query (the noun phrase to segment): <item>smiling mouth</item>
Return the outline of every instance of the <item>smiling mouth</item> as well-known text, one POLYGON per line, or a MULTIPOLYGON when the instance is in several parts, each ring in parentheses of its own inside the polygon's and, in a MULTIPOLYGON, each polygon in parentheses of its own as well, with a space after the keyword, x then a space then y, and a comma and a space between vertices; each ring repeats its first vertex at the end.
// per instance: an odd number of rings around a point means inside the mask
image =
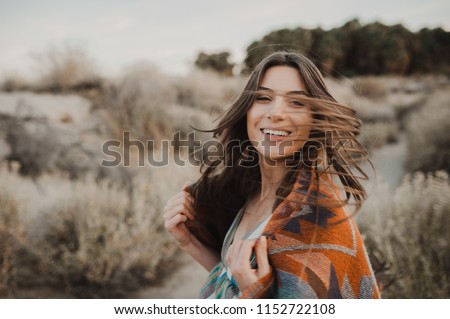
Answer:
POLYGON ((265 128, 261 129, 261 131, 262 133, 267 135, 276 136, 285 137, 290 135, 291 133, 290 131, 280 130, 266 129, 265 128))

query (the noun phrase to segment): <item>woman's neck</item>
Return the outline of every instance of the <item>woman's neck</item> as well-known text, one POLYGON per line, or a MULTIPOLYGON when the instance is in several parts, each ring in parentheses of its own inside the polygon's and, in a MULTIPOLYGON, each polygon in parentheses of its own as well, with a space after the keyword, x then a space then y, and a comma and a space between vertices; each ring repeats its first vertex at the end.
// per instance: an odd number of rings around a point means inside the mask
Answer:
POLYGON ((269 198, 275 197, 276 192, 278 188, 281 184, 284 177, 287 169, 284 162, 285 161, 277 162, 263 159, 260 164, 261 178, 261 186, 260 199, 269 198))

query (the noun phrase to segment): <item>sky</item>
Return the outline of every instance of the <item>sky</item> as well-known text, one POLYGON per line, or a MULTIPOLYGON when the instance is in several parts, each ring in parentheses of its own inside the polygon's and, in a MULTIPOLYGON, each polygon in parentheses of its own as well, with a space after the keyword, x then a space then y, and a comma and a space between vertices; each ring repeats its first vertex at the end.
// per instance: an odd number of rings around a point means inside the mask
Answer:
POLYGON ((450 32, 450 0, 442 0, 284 0, 273 1, 261 0, 218 1, 208 0, 76 0, 0 0, 0 77, 16 73, 30 77, 36 69, 32 55, 44 52, 53 46, 74 45, 81 47, 95 60, 95 67, 102 75, 119 75, 123 68, 137 62, 148 61, 165 73, 175 75, 185 74, 191 68, 199 52, 216 53, 225 50, 231 52, 231 61, 241 64, 247 46, 267 33, 278 29, 299 27, 310 28, 321 27, 326 30, 343 25, 347 21, 357 18, 363 24, 377 21, 390 25, 400 23, 414 32, 424 27, 432 28, 441 27, 450 32))

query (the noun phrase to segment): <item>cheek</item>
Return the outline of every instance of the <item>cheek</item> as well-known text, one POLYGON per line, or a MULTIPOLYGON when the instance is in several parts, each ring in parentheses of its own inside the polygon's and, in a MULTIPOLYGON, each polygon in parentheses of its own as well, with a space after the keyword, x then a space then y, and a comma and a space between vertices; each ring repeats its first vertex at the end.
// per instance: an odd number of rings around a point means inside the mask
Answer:
POLYGON ((298 130, 298 134, 302 135, 303 136, 309 136, 312 129, 313 124, 313 120, 311 115, 312 114, 308 113, 300 116, 295 120, 295 125, 297 126, 298 130))
POLYGON ((247 133, 249 138, 251 139, 255 137, 257 133, 257 125, 260 119, 260 115, 259 115, 257 110, 254 109, 256 108, 251 107, 247 113, 247 133))

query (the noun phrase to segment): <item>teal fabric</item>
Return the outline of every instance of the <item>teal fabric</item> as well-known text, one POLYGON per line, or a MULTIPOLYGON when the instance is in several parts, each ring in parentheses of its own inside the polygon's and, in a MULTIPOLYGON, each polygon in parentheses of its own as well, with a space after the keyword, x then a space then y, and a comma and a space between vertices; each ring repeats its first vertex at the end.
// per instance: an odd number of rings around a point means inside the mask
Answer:
MULTIPOLYGON (((242 218, 244 212, 244 208, 240 210, 226 235, 224 241, 221 255, 222 261, 217 264, 211 271, 205 283, 200 292, 199 298, 208 298, 221 299, 223 298, 230 299, 239 297, 240 293, 239 289, 232 275, 227 273, 227 265, 223 262, 234 237, 235 232, 242 218)), ((272 216, 268 216, 265 220, 258 225, 255 229, 247 234, 244 239, 255 237, 259 237, 265 225, 272 216)), ((251 264, 253 269, 257 267, 254 253, 252 252, 250 259, 251 264)))

